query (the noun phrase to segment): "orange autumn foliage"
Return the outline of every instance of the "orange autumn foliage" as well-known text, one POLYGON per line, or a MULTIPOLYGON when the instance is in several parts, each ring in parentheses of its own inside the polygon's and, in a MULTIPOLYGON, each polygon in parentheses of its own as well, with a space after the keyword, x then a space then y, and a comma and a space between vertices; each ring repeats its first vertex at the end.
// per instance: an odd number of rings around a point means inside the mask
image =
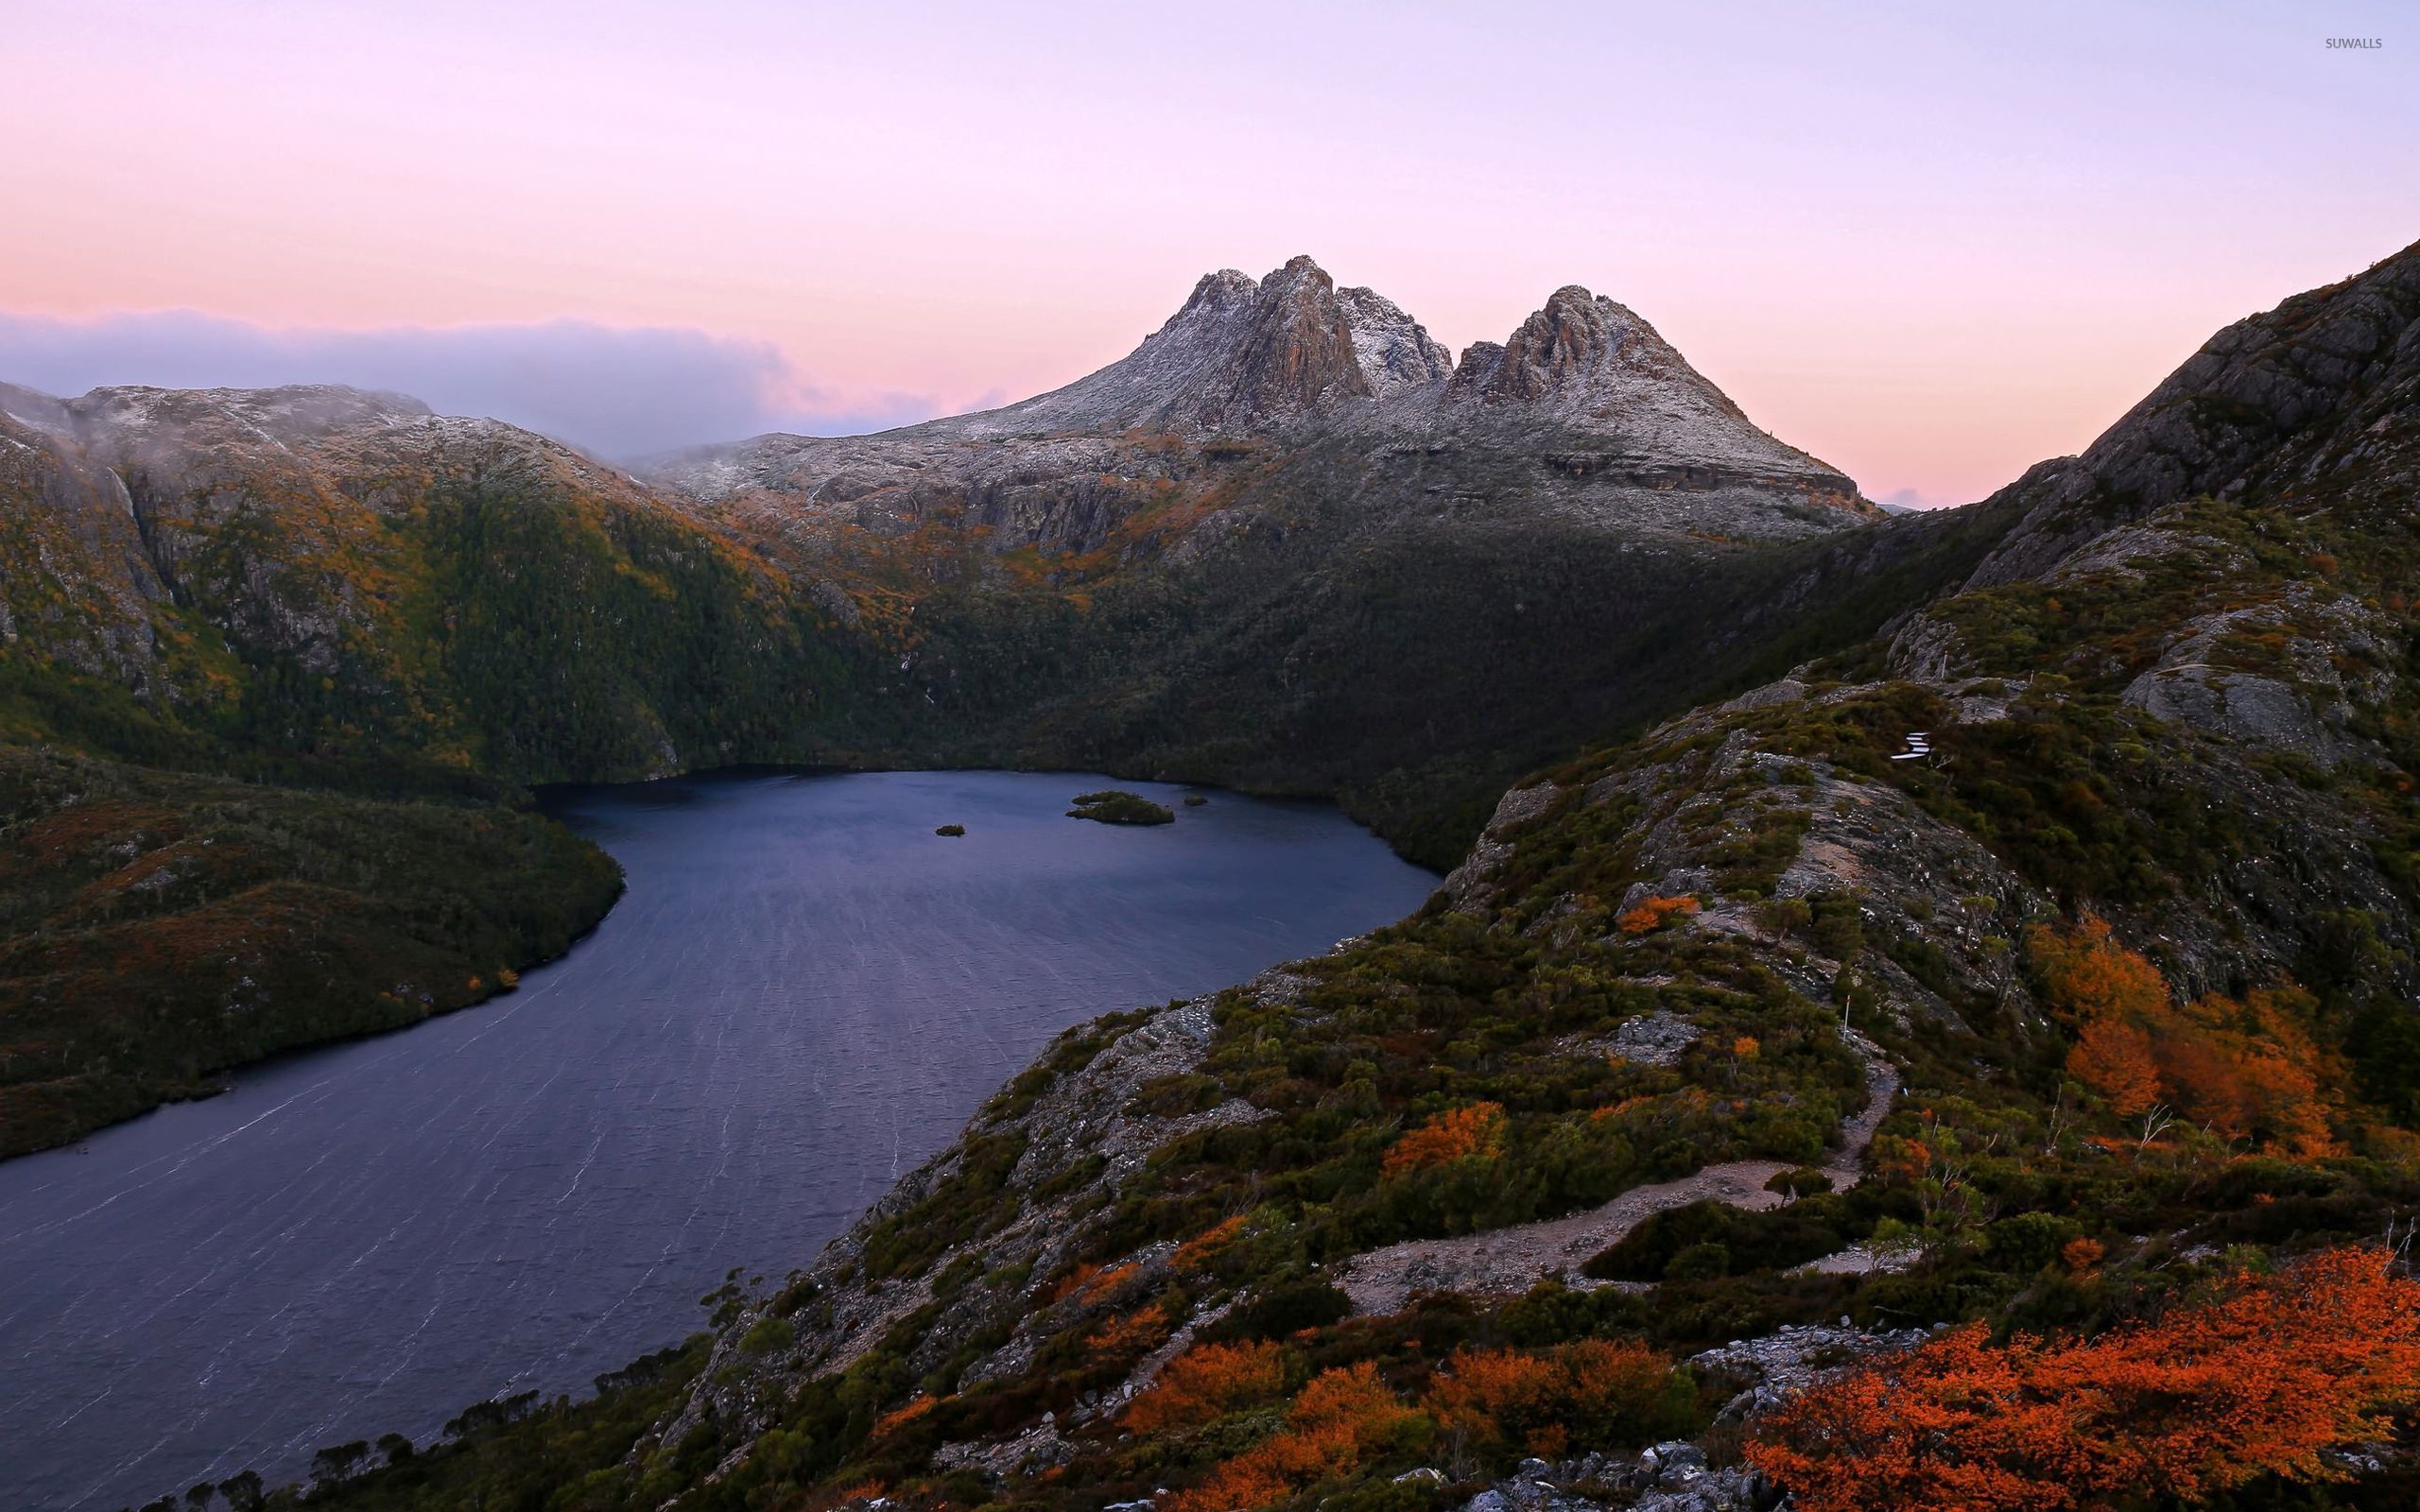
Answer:
POLYGON ((1149 1433, 1206 1423, 1237 1409, 1272 1400, 1284 1391, 1286 1369, 1283 1348, 1267 1340, 1236 1344, 1198 1344, 1168 1364, 1154 1383, 1127 1408, 1126 1425, 1131 1432, 1149 1433))
POLYGON ((1107 1361, 1137 1355, 1156 1347, 1167 1338, 1173 1328, 1160 1305, 1151 1304, 1120 1317, 1114 1318, 1084 1340, 1095 1361, 1107 1361))
POLYGON ((1493 1159, 1499 1153, 1505 1115, 1500 1103, 1481 1102, 1442 1113, 1398 1138, 1383 1158, 1382 1174, 1389 1177, 1470 1159, 1493 1159))
POLYGON ((2240 1278, 2219 1300, 2085 1341, 2019 1337, 1994 1348, 1979 1322, 1810 1390, 1768 1418, 1746 1452, 1753 1466, 1794 1491, 1801 1512, 2094 1512, 2152 1501, 2198 1502, 2268 1474, 2310 1481, 2342 1475, 2320 1457, 2325 1448, 2392 1435, 2388 1415, 2420 1402, 2420 1284, 2394 1275, 2385 1250, 2365 1248, 2324 1252, 2273 1278, 2240 1278))
POLYGON ((1052 1304, 1073 1296, 1080 1303, 1090 1304, 1103 1301, 1121 1290, 1140 1275, 1140 1265, 1134 1263, 1125 1263, 1105 1269, 1090 1263, 1083 1263, 1063 1273, 1049 1290, 1046 1300, 1052 1304))
POLYGON ((2155 1050, 2150 1036, 2135 1023, 2090 1018, 2082 1024, 2078 1040, 2066 1057, 2067 1072, 2102 1097, 2118 1115, 2131 1116, 2147 1110, 2161 1100, 2161 1078, 2155 1050))
POLYGON ((1667 897, 1651 896, 1616 917, 1616 927, 1626 935, 1643 935, 1663 927, 1676 917, 1686 917, 1698 913, 1702 905, 1694 896, 1667 897))
POLYGON ((1418 1424, 1420 1415, 1404 1405, 1378 1377, 1374 1364, 1366 1361, 1348 1367, 1332 1368, 1312 1379, 1288 1408, 1281 1433, 1218 1466, 1200 1485, 1181 1490, 1162 1503, 1166 1512, 1228 1512, 1270 1506, 1320 1481, 1348 1471, 1418 1424))
POLYGON ((2334 1152, 2328 1126, 2331 1087, 2342 1084, 2342 1074, 2300 1022, 2308 1000, 2292 988, 2255 991, 2240 1003, 2215 994, 2178 1005, 2154 965, 2118 941, 2104 920, 2087 915, 2070 931, 2036 926, 2029 943, 2054 1005, 2076 1023, 2078 1038, 2066 1059, 2067 1070, 2126 1117, 2163 1104, 2228 1139, 2248 1138, 2307 1159, 2334 1152))
POLYGON ((1061 1275, 1051 1287, 1045 1300, 1049 1303, 1055 1303, 1086 1287, 1094 1277, 1100 1273, 1100 1266, 1091 1263, 1081 1263, 1061 1275))
POLYGON ((878 1418, 873 1426, 872 1436, 878 1439, 884 1437, 930 1412, 940 1400, 930 1395, 924 1395, 878 1418))
POLYGON ((1628 1429, 1661 1426, 1673 1379, 1669 1359, 1638 1343, 1583 1340, 1535 1354, 1511 1349, 1455 1352, 1424 1401, 1441 1429, 1464 1435, 1473 1447, 1485 1451, 1515 1446, 1543 1457, 1563 1454, 1577 1432, 1584 1443, 1603 1442, 1628 1429))
POLYGON ((1183 1244, 1172 1255, 1170 1264, 1180 1272, 1190 1272, 1201 1268, 1209 1259, 1242 1236, 1249 1220, 1249 1214, 1236 1214, 1183 1244))
POLYGON ((2035 925, 2028 937, 2031 954, 2057 1004, 2082 1019, 2123 1020, 2165 1009, 2170 1000, 2167 983, 2152 961, 2121 944, 2104 920, 2086 913, 2071 930, 2062 931, 2048 925, 2035 925))

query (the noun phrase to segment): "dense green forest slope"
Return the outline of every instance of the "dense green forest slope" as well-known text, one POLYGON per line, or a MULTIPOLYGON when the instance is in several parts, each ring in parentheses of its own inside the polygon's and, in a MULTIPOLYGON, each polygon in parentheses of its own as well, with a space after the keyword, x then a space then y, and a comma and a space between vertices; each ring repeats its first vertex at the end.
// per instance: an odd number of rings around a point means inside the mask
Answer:
POLYGON ((620 889, 619 869, 599 851, 542 816, 492 803, 386 800, 167 772, 43 750, 0 748, 0 799, 10 821, 0 836, 0 1156, 55 1144, 170 1099, 216 1091, 215 1074, 290 1046, 406 1024, 511 988, 519 968, 560 954, 604 912, 620 889))

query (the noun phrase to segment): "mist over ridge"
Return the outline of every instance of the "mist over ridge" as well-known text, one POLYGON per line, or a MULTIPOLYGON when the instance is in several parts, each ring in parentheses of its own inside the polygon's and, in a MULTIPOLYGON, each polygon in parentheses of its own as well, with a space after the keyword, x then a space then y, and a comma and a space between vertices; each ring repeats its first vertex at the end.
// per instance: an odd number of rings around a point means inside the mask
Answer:
POLYGON ((65 398, 106 385, 140 385, 173 388, 255 387, 327 383, 410 394, 441 413, 500 419, 615 460, 774 431, 833 436, 875 431, 932 417, 946 407, 936 396, 903 393, 852 396, 816 381, 772 343, 674 326, 620 327, 576 319, 437 327, 405 325, 364 330, 309 326, 274 327, 187 309, 112 315, 87 319, 0 312, 0 376, 65 398))

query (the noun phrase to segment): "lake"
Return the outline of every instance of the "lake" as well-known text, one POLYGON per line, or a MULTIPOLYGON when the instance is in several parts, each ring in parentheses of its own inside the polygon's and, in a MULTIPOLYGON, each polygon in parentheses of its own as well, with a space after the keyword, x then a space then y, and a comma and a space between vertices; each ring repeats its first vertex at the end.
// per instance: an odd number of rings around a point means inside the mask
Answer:
MULTIPOLYGON (((0 1164, 0 1503, 13 1508, 111 1509, 252 1467, 274 1483, 300 1475, 318 1447, 400 1430, 424 1443, 465 1404, 517 1390, 585 1392, 593 1377, 704 1326, 699 1300, 734 1267, 773 1279, 803 1264, 901 1175, 947 1143, 977 1107, 1058 1031, 1103 1013, 1204 992, 1409 913, 1437 883, 1331 807, 1213 795, 1167 827, 1115 827, 1063 817, 1070 798, 1107 778, 980 773, 725 774, 557 794, 553 808, 626 867, 630 890, 596 933, 504 998, 394 1034, 294 1057, 239 1074, 227 1095, 163 1109, 64 1149, 0 1164)), ((1117 783, 1175 806, 1185 789, 1117 783)))

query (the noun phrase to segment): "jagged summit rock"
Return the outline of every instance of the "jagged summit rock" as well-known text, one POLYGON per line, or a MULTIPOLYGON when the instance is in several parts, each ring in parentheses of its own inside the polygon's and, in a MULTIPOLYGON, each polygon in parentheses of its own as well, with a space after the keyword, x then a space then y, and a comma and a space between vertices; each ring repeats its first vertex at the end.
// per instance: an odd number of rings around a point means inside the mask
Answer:
POLYGON ((1778 477, 1799 477, 1821 489, 1854 496, 1856 486, 1835 470, 1759 430, 1729 397, 1699 372, 1635 311, 1577 284, 1560 288, 1502 344, 1479 342, 1467 349, 1443 396, 1446 416, 1470 424, 1472 408, 1535 428, 1550 427, 1610 443, 1617 455, 1637 461, 1706 463, 1778 477))
POLYGON ((1340 401, 1369 399, 1438 381, 1447 369, 1447 352, 1398 307, 1368 289, 1337 290, 1331 277, 1307 256, 1298 256, 1259 281, 1231 268, 1204 275, 1180 310, 1127 357, 1062 388, 1007 407, 911 428, 985 438, 1151 428, 1209 432, 1268 425, 1312 417, 1340 401))
POLYGON ((1374 398, 1385 399, 1403 391, 1426 388, 1448 379, 1453 368, 1452 354, 1399 306, 1369 288, 1356 286, 1338 290, 1337 299, 1346 317, 1364 379, 1374 398))

